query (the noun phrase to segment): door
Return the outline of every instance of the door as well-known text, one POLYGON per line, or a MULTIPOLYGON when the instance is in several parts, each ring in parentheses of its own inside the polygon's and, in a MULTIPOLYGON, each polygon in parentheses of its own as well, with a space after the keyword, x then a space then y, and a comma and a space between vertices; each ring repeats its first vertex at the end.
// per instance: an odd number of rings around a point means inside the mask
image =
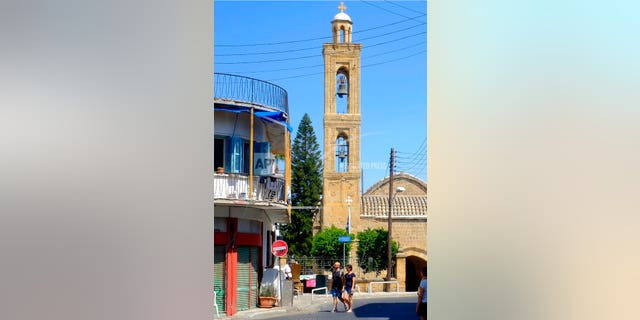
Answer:
POLYGON ((226 294, 225 290, 226 286, 226 276, 225 267, 226 245, 215 245, 214 248, 214 281, 215 303, 217 304, 218 308, 221 313, 226 313, 226 305, 225 300, 226 294))
POLYGON ((237 311, 242 311, 255 308, 257 304, 258 288, 258 264, 259 254, 258 247, 254 246, 238 246, 237 279, 237 288, 236 299, 237 311))

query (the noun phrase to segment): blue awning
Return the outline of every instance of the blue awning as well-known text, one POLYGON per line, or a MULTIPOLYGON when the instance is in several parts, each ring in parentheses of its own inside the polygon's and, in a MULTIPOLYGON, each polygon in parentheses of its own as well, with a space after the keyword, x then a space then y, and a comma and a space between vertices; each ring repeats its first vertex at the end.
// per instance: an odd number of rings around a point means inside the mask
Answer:
MULTIPOLYGON (((255 111, 254 114, 258 118, 273 122, 279 123, 285 126, 289 132, 293 132, 293 128, 288 123, 284 112, 278 111, 255 111)), ((241 107, 236 107, 232 108, 224 107, 215 107, 214 110, 220 110, 229 112, 238 113, 245 112, 250 113, 251 108, 241 107)))

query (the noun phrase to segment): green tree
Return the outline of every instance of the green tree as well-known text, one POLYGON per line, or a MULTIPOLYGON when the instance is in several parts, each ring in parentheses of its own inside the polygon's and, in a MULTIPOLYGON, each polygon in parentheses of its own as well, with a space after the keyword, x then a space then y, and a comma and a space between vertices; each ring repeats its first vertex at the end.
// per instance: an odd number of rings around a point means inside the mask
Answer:
MULTIPOLYGON (((336 227, 332 225, 330 228, 326 228, 317 234, 313 239, 313 245, 310 253, 315 256, 335 258, 342 257, 343 253, 343 244, 338 241, 338 236, 346 236, 350 234, 344 229, 336 227)), ((345 251, 347 258, 351 249, 351 243, 349 242, 345 244, 345 251)))
MULTIPOLYGON (((369 228, 357 234, 358 246, 356 252, 360 267, 367 272, 375 270, 378 272, 383 269, 387 269, 388 261, 387 249, 388 239, 388 231, 381 228, 375 229, 369 228)), ((392 240, 392 255, 395 259, 398 250, 398 246, 396 242, 392 240)))
MULTIPOLYGON (((305 113, 298 127, 297 133, 292 146, 292 188, 291 193, 293 206, 317 206, 322 192, 322 163, 321 154, 315 133, 309 115, 305 113)), ((288 243, 291 254, 296 255, 308 255, 312 247, 312 234, 314 210, 297 210, 293 209, 291 213, 291 222, 282 228, 284 240, 288 243)))

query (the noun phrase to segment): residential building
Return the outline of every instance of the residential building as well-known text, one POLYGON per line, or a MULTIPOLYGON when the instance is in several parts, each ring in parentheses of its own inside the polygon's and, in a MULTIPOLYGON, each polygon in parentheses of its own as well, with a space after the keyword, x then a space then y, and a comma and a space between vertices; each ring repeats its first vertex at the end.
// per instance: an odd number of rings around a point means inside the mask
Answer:
POLYGON ((288 99, 286 90, 272 83, 237 75, 214 73, 214 169, 214 284, 217 308, 229 316, 241 311, 255 308, 257 304, 258 289, 263 269, 272 265, 274 260, 270 248, 276 237, 276 224, 290 223, 290 133, 288 99))

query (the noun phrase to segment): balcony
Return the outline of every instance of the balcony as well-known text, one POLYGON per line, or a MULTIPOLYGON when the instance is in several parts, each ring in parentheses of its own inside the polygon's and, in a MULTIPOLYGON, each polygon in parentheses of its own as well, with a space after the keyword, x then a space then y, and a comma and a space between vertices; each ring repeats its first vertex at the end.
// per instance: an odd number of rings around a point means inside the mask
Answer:
POLYGON ((278 175, 262 176, 254 176, 252 181, 253 187, 253 194, 249 196, 249 176, 240 174, 224 173, 216 173, 214 176, 214 199, 243 200, 267 203, 273 203, 287 205, 285 197, 285 182, 284 177, 278 175))
POLYGON ((289 114, 288 97, 286 90, 281 87, 271 83, 253 78, 236 75, 221 73, 214 73, 214 97, 216 103, 236 105, 242 105, 246 104, 258 106, 266 110, 277 111, 289 114))

